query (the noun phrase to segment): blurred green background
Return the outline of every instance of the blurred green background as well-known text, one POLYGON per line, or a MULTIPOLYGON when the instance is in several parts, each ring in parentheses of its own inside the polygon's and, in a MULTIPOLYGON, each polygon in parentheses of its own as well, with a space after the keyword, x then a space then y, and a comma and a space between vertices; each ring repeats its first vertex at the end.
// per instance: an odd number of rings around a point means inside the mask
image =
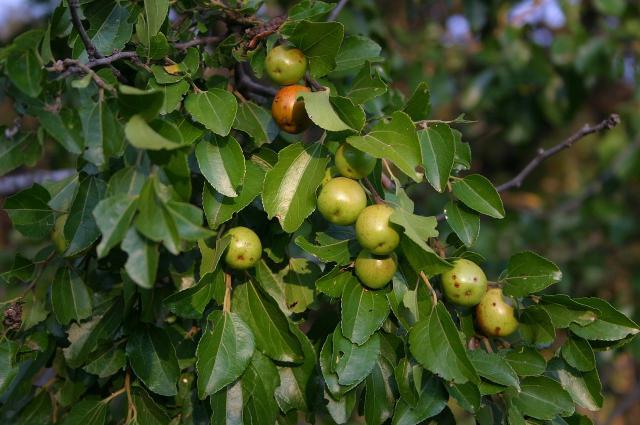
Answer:
MULTIPOLYGON (((350 0, 338 18, 351 34, 366 34, 382 45, 385 61, 377 64, 395 89, 386 95, 401 101, 423 80, 431 87, 433 119, 452 119, 462 113, 475 123, 458 126, 473 149, 473 169, 482 172, 498 185, 512 177, 534 156, 538 148, 555 145, 587 123, 595 124, 615 111, 623 121, 614 131, 588 137, 545 163, 528 178, 522 188, 502 194, 508 213, 506 220, 484 220, 476 250, 486 257, 489 278, 496 278, 511 253, 529 248, 557 262, 565 274, 562 283, 553 290, 579 296, 597 295, 610 301, 637 321, 640 316, 640 1, 614 0, 527 0, 516 2, 489 0, 350 0)), ((616 352, 601 352, 598 357, 606 400, 601 413, 584 412, 598 424, 638 424, 640 415, 640 338, 616 352)), ((8 42, 18 33, 42 23, 55 1, 0 0, 0 45, 8 42)), ((9 219, 0 210, 0 272, 9 268, 16 252, 29 257, 38 249, 11 229, 9 219)), ((52 170, 75 166, 53 143, 36 168, 52 170)), ((436 203, 426 184, 412 193, 421 214, 437 214, 442 206, 436 203)), ((19 113, 0 89, 0 125, 9 125, 19 113)), ((260 13, 267 17, 281 15, 292 2, 268 1, 260 13)), ((7 299, 16 288, 0 288, 0 299, 7 299)), ((23 124, 38 125, 26 119, 23 124)))

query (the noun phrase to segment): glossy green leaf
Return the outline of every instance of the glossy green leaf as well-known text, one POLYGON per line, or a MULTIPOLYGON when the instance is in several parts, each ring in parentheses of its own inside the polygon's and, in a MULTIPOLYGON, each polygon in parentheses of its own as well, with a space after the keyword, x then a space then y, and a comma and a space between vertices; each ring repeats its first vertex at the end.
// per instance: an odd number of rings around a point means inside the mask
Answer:
POLYGON ((469 247, 473 245, 479 236, 480 226, 480 218, 476 213, 469 210, 465 207, 454 201, 449 201, 445 207, 444 212, 447 222, 455 233, 465 245, 469 247))
POLYGON ((98 257, 104 257, 110 250, 124 239, 137 207, 136 199, 126 195, 116 195, 102 200, 97 204, 93 212, 96 223, 102 234, 102 238, 97 248, 98 257))
POLYGON ((588 372, 596 368, 596 363, 595 356, 591 347, 587 341, 581 338, 571 335, 564 344, 561 349, 561 353, 564 360, 571 366, 581 372, 588 372))
POLYGON ((500 279, 505 282, 504 291, 506 295, 515 296, 523 296, 540 291, 553 284, 559 282, 562 278, 562 274, 557 265, 535 253, 528 251, 511 255, 506 273, 500 279))
POLYGON ((128 230, 122 244, 122 249, 129 255, 125 264, 125 269, 130 278, 142 288, 149 288, 153 287, 156 277, 159 259, 158 245, 146 239, 141 235, 133 227, 128 230))
MULTIPOLYGON (((430 93, 429 87, 427 83, 421 82, 415 89, 411 96, 407 101, 403 109, 414 121, 423 120, 427 118, 431 110, 430 93)), ((455 153, 455 146, 453 149, 455 153)), ((424 158, 424 151, 423 156, 424 158)))
POLYGON ((550 378, 543 376, 524 378, 521 382, 521 391, 509 390, 511 402, 525 415, 544 420, 552 420, 556 415, 569 416, 574 412, 574 404, 569 394, 562 388, 561 384, 550 378))
POLYGON ((427 239, 439 236, 438 235, 436 217, 426 217, 414 214, 401 208, 395 208, 394 211, 389 218, 389 221, 400 226, 404 229, 404 235, 423 250, 428 252, 432 252, 432 250, 427 244, 427 239))
POLYGON ((414 406, 410 404, 402 398, 397 402, 392 422, 393 425, 415 425, 423 421, 440 413, 446 407, 448 396, 446 391, 436 376, 430 376, 424 383, 420 391, 419 398, 414 406))
POLYGON ((519 328, 520 333, 527 344, 541 346, 551 344, 555 338, 556 334, 555 329, 552 324, 551 319, 544 309, 539 306, 534 305, 522 310, 519 318, 520 324, 519 328))
POLYGON ((329 263, 334 262, 339 265, 347 265, 351 260, 351 253, 349 247, 351 241, 347 239, 345 240, 338 240, 327 236, 329 240, 324 240, 322 244, 316 245, 307 240, 304 236, 299 236, 294 239, 295 244, 307 252, 315 256, 322 261, 329 263))
POLYGON ((235 138, 231 137, 221 138, 217 137, 210 141, 203 140, 196 145, 196 157, 198 161, 199 168, 211 186, 218 192, 227 197, 237 197, 239 188, 241 187, 244 181, 246 169, 245 162, 242 150, 235 138))
POLYGON ((413 123, 408 115, 399 111, 393 112, 392 119, 387 123, 381 122, 372 128, 370 132, 364 136, 352 136, 347 139, 347 142, 357 148, 377 158, 385 158, 391 161, 408 176, 418 183, 422 177, 415 171, 421 162, 421 152, 418 137, 413 123))
POLYGON ((118 88, 118 103, 120 111, 127 117, 139 116, 144 121, 149 121, 156 117, 163 105, 164 101, 164 95, 162 91, 154 89, 149 89, 145 90, 130 86, 120 85, 118 88))
POLYGON ((326 75, 336 67, 336 56, 343 40, 344 34, 344 27, 341 23, 333 22, 313 22, 304 20, 296 24, 295 28, 289 38, 294 45, 303 51, 309 63, 309 69, 312 76, 317 78, 326 75))
POLYGON ((156 150, 171 150, 184 147, 184 143, 181 133, 175 125, 167 121, 157 120, 148 123, 139 115, 135 115, 130 118, 125 127, 125 134, 128 141, 135 147, 139 149, 156 150))
POLYGON ((198 319, 202 317, 204 311, 218 289, 224 286, 224 273, 219 269, 214 272, 204 274, 198 283, 188 288, 175 293, 169 296, 163 300, 163 304, 167 306, 173 313, 181 317, 187 318, 198 319))
POLYGON ((33 50, 25 50, 10 56, 6 62, 6 71, 7 75, 13 84, 21 91, 30 97, 36 97, 42 92, 42 87, 41 82, 43 74, 42 65, 37 56, 33 50))
POLYGON ((113 375, 124 368, 126 365, 126 356, 124 350, 120 348, 112 348, 97 356, 89 363, 83 367, 83 370, 89 373, 96 375, 100 378, 106 378, 113 375))
POLYGON ((551 361, 549 365, 550 372, 561 384, 563 389, 567 391, 575 403, 584 408, 591 411, 597 411, 601 409, 603 404, 602 386, 596 370, 585 372, 581 372, 573 368, 561 360, 556 358, 551 361))
POLYGON ((137 328, 129 337, 126 347, 126 352, 131 366, 137 377, 141 379, 147 388, 155 393, 166 396, 172 396, 178 392, 176 387, 180 371, 174 347, 164 330, 155 327, 137 328))
POLYGON ((380 56, 381 48, 375 41, 367 37, 355 35, 346 36, 335 59, 336 65, 333 72, 337 73, 354 70, 359 68, 367 61, 381 60, 380 56))
POLYGON ((596 298, 576 298, 575 301, 593 308, 599 312, 598 319, 584 326, 576 324, 572 324, 570 328, 572 332, 582 338, 589 340, 599 340, 612 341, 619 340, 631 335, 637 335, 640 331, 640 327, 633 321, 617 310, 606 301, 596 298))
POLYGON ((502 201, 496 190, 487 178, 478 174, 465 176, 463 179, 454 181, 452 185, 453 189, 453 194, 463 203, 468 207, 480 213, 496 218, 500 219, 504 217, 505 213, 502 201))
POLYGON ((468 352, 469 359, 480 376, 493 382, 499 384, 506 386, 510 386, 519 389, 519 381, 516 373, 509 363, 497 354, 488 352, 481 350, 472 350, 468 352))
POLYGON ((92 214, 93 210, 103 197, 106 190, 106 184, 100 179, 93 177, 86 177, 81 182, 76 195, 70 208, 69 214, 64 227, 64 237, 70 242, 64 255, 69 256, 76 255, 90 246, 97 240, 100 235, 100 231, 92 214))
POLYGON ((448 180, 453 166, 454 161, 455 147, 453 135, 450 128, 445 124, 436 124, 428 128, 418 131, 418 135, 422 154, 422 164, 425 169, 425 175, 427 179, 436 191, 442 192, 446 189, 448 180))
POLYGON ((68 268, 59 268, 51 286, 51 301, 54 313, 58 321, 64 325, 68 324, 72 321, 79 321, 92 315, 92 307, 91 294, 80 276, 74 271, 68 268))
POLYGON ((278 413, 278 406, 274 397, 274 394, 279 384, 279 375, 276 367, 269 358, 256 351, 245 373, 242 378, 243 418, 245 424, 275 423, 276 417, 278 413))
POLYGON ((135 421, 133 422, 137 425, 169 425, 171 419, 163 407, 160 406, 142 387, 134 386, 131 392, 131 398, 136 410, 135 421))
POLYGON ((247 101, 239 105, 233 128, 242 131, 250 136, 257 147, 263 144, 272 142, 277 137, 279 130, 269 111, 251 101, 247 101))
POLYGON ((3 175, 23 165, 34 165, 36 161, 40 158, 42 147, 40 143, 34 135, 27 133, 21 134, 11 138, 5 138, 4 134, 0 132, 0 175, 3 175))
POLYGON ((372 371, 366 379, 365 384, 364 414, 367 425, 381 425, 393 415, 395 404, 393 369, 386 360, 379 358, 372 371))
POLYGON ((505 354, 504 357, 509 364, 516 372, 519 376, 537 376, 543 374, 546 368, 546 361, 538 351, 532 348, 524 347, 519 347, 505 354))
POLYGON ((409 336, 410 350, 418 362, 428 370, 448 380, 458 383, 464 383, 468 381, 479 383, 478 375, 466 352, 454 323, 444 304, 438 303, 429 316, 419 321, 411 330, 409 336))
POLYGON ((360 345, 353 343, 342 335, 340 328, 336 328, 332 337, 335 366, 335 372, 338 376, 338 383, 345 386, 354 385, 363 381, 371 372, 380 353, 380 337, 376 332, 364 343, 360 345))
POLYGON ((184 104, 187 111, 192 117, 196 121, 202 124, 208 129, 221 136, 227 136, 235 120, 238 106, 235 96, 229 92, 225 90, 215 88, 205 92, 192 93, 187 96, 184 104))
POLYGON ((389 314, 390 308, 386 296, 378 291, 372 291, 365 288, 356 280, 352 280, 344 289, 342 294, 341 309, 341 326, 342 334, 353 343, 360 345, 365 343, 382 325, 389 314))
POLYGON ((63 425, 102 425, 106 423, 108 408, 107 404, 96 398, 92 397, 88 397, 73 405, 71 410, 61 423, 63 425))
POLYGON ((43 238, 51 231, 54 223, 54 214, 48 204, 51 198, 49 192, 37 183, 27 189, 7 198, 3 208, 11 220, 14 228, 27 237, 38 238, 43 238))
POLYGON ((298 229, 306 217, 312 213, 316 206, 316 190, 321 183, 327 165, 329 161, 328 153, 320 143, 313 143, 305 148, 303 144, 297 143, 286 147, 279 152, 277 164, 266 175, 262 195, 263 204, 269 218, 276 217, 285 231, 291 233, 298 229))
POLYGON ((300 97, 303 97, 305 108, 310 119, 321 128, 330 131, 339 132, 337 131, 351 130, 351 127, 342 120, 333 108, 333 107, 330 101, 330 89, 326 89, 320 91, 304 93, 301 93, 300 97))
POLYGON ((198 393, 201 398, 213 394, 234 381, 242 375, 251 360, 255 347, 253 334, 249 328, 237 314, 228 312, 213 311, 207 319, 207 325, 199 342, 196 354, 197 358, 196 367, 198 374, 198 393))
MULTIPOLYGON (((84 13, 89 21, 88 35, 96 49, 101 55, 109 55, 115 50, 122 50, 127 42, 131 39, 133 25, 129 19, 129 10, 124 6, 118 3, 112 2, 94 2, 84 9, 84 13)), ((78 36, 73 47, 73 53, 76 58, 86 59, 85 47, 78 36)))
POLYGON ((372 71, 371 65, 368 61, 361 69, 355 78, 348 92, 347 96, 352 99, 355 104, 362 104, 384 94, 387 90, 387 86, 381 78, 377 70, 372 71))

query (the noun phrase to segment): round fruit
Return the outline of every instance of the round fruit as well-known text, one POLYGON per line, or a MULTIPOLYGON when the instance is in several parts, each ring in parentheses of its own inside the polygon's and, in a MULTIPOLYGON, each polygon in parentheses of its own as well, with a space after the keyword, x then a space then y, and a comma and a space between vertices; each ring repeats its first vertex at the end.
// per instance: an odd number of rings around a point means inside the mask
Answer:
POLYGON ((397 269, 397 259, 395 254, 380 256, 375 255, 367 250, 362 250, 357 257, 355 261, 355 272, 360 281, 369 288, 374 289, 379 289, 387 285, 394 275, 397 269))
POLYGON ((362 211, 365 209, 367 201, 365 192, 357 181, 343 177, 338 177, 332 179, 323 186, 318 197, 317 203, 318 209, 324 218, 333 224, 342 225, 350 225, 354 223, 362 211))
POLYGON ((260 239, 254 231, 245 227, 239 226, 231 229, 226 233, 231 236, 231 239, 225 257, 225 261, 228 266, 234 269, 247 269, 254 266, 260 260, 262 253, 262 247, 260 239))
POLYGON ((376 163, 376 159, 370 155, 344 142, 337 150, 335 156, 335 164, 338 171, 342 176, 354 179, 360 179, 369 175, 373 170, 376 163))
POLYGON ((296 83, 304 76, 307 66, 307 60, 303 52, 299 49, 280 45, 273 48, 268 54, 266 58, 266 70, 269 77, 275 82, 281 85, 287 85, 296 83))
POLYGON ((310 92, 309 87, 298 85, 292 85, 281 88, 277 93, 272 104, 272 115, 275 121, 281 129, 287 132, 296 134, 305 130, 310 126, 311 122, 307 114, 303 101, 297 101, 297 97, 304 92, 310 92))
POLYGON ((398 245, 400 240, 400 236, 390 223, 389 218, 393 212, 393 208, 385 204, 377 204, 366 207, 360 214, 357 219, 355 227, 356 237, 362 247, 369 250, 374 254, 379 255, 383 255, 391 253, 398 245))
POLYGON ((481 268, 475 263, 466 259, 459 259, 454 262, 454 267, 442 274, 442 285, 444 293, 447 299, 455 304, 463 306, 470 306, 477 305, 481 300, 487 290, 487 281, 486 276, 481 268))
POLYGON ((514 314, 512 306, 505 302, 501 288, 491 288, 485 294, 476 308, 476 320, 479 327, 485 335, 490 336, 504 337, 513 333, 518 328, 518 322, 514 314))

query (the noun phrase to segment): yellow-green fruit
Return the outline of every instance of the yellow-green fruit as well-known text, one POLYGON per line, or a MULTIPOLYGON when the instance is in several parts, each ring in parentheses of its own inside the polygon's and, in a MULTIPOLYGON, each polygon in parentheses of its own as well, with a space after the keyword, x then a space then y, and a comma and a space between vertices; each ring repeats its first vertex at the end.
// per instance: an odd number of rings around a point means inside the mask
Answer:
POLYGON ((56 249, 59 253, 63 253, 67 249, 68 245, 68 241, 64 238, 64 228, 69 214, 62 214, 56 218, 51 235, 52 240, 56 249))
POLYGON ((486 292, 484 296, 476 307, 476 321, 481 330, 485 335, 490 336, 504 337, 513 333, 518 327, 518 322, 515 316, 512 306, 506 302, 504 297, 500 288, 491 288, 486 292))
POLYGON ((475 263, 466 259, 457 259, 454 263, 451 269, 442 274, 441 278, 443 291, 447 299, 452 303, 463 306, 473 306, 479 303, 487 290, 487 281, 486 276, 481 268, 475 263))
POLYGON ((262 247, 261 242, 257 234, 250 229, 242 226, 238 226, 229 230, 226 234, 231 236, 230 242, 225 255, 225 261, 228 266, 234 269, 247 269, 254 266, 260 260, 262 253, 262 247))
POLYGON ((357 219, 355 227, 356 237, 361 246, 366 249, 377 255, 383 255, 391 253, 398 245, 400 240, 400 236, 389 221, 389 218, 393 212, 393 208, 385 204, 377 204, 366 207, 360 214, 357 219))
POLYGON ((281 85, 289 85, 298 82, 305 74, 307 67, 307 60, 303 52, 299 49, 280 45, 273 48, 268 54, 265 61, 267 74, 275 82, 281 85))
POLYGON ((369 175, 374 169, 377 159, 368 154, 355 148, 347 143, 343 143, 338 148, 335 155, 335 164, 338 171, 342 176, 354 179, 360 179, 369 175))
POLYGON ((369 288, 374 289, 378 289, 386 286, 393 277, 397 269, 397 258, 395 254, 381 256, 375 255, 367 250, 362 250, 357 257, 355 261, 355 272, 360 281, 369 288))
POLYGON ((319 211, 326 220, 334 224, 341 225, 352 225, 366 206, 366 194, 358 182, 354 180, 343 177, 338 177, 330 180, 323 186, 317 200, 317 206, 319 211))

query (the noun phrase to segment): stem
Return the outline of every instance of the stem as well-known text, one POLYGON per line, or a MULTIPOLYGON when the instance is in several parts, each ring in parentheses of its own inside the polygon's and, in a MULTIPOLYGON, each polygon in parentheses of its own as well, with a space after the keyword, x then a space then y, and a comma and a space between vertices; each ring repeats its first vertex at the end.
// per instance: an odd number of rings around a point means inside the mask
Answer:
POLYGON ((205 37, 199 37, 185 42, 181 42, 173 44, 173 47, 179 50, 186 50, 191 47, 202 45, 216 44, 223 40, 223 37, 219 36, 209 36, 205 37))
POLYGON ((127 396, 128 410, 127 415, 127 419, 126 423, 130 423, 134 421, 137 416, 137 412, 132 398, 130 380, 130 372, 127 368, 125 379, 124 387, 126 391, 127 396))
POLYGON ((68 5, 72 20, 74 26, 78 32, 87 52, 89 59, 98 58, 104 57, 99 53, 89 37, 81 21, 79 14, 80 5, 79 4, 79 0, 68 0, 68 5))
POLYGON ((113 400, 115 398, 121 395, 126 392, 126 387, 123 387, 118 390, 114 392, 106 398, 102 400, 102 403, 106 404, 113 400))
POLYGON ((223 311, 226 312, 230 312, 231 310, 231 299, 232 283, 232 279, 230 274, 226 272, 225 273, 225 291, 223 305, 223 311))
POLYGON ((327 18, 327 22, 334 21, 335 21, 337 17, 345 6, 348 1, 349 0, 340 0, 337 4, 336 6, 331 12, 327 18))
POLYGON ((366 178, 362 179, 365 185, 369 191, 373 200, 376 204, 385 204, 384 200, 377 191, 373 185, 368 178, 364 177, 366 178))
POLYGON ((429 280, 425 273, 422 271, 420 271, 419 275, 429 290, 432 296, 433 305, 434 309, 438 302, 438 298, 436 293, 429 280))

